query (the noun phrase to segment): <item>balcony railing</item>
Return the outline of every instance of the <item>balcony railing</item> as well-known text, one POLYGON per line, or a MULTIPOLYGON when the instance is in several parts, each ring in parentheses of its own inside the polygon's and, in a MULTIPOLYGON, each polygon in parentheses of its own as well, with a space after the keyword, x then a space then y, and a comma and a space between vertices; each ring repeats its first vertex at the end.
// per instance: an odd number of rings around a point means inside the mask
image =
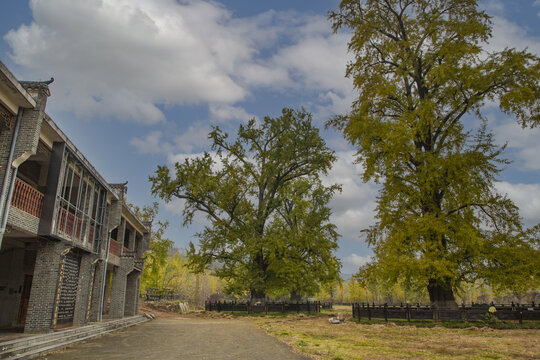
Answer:
POLYGON ((66 236, 71 238, 72 237, 76 239, 80 239, 81 235, 82 226, 82 222, 80 218, 76 216, 72 213, 67 211, 65 208, 61 208, 60 213, 58 225, 57 230, 58 228, 58 233, 66 236), (74 232, 75 223, 76 223, 76 228, 74 232))
POLYGON ((14 192, 12 198, 12 205, 17 208, 21 210, 38 218, 42 217, 41 216, 44 195, 28 184, 16 177, 14 192))
POLYGON ((89 232, 89 236, 88 240, 89 244, 92 244, 93 243, 94 231, 94 226, 92 225, 91 224, 89 232))
POLYGON ((118 256, 120 256, 120 250, 122 246, 123 245, 119 242, 111 238, 110 241, 109 253, 118 256))

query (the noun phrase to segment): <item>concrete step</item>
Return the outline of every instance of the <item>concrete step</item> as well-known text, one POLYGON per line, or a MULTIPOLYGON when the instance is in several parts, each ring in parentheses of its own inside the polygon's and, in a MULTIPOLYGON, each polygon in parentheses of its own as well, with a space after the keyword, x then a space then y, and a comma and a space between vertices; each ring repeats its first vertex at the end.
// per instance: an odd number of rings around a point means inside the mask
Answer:
MULTIPOLYGON (((111 331, 130 326, 146 320, 142 317, 133 318, 111 321, 104 323, 68 330, 56 333, 46 334, 30 338, 23 339, 15 345, 11 344, 11 349, 6 349, 0 353, 0 359, 5 358, 16 358, 20 354, 32 353, 36 350, 49 347, 61 343, 72 343, 77 341, 82 338, 90 338, 100 336, 111 331)), ((0 344, 0 349, 3 347, 0 344)))
POLYGON ((93 339, 121 329, 136 325, 136 323, 132 323, 125 326, 120 327, 107 330, 95 335, 90 334, 90 335, 78 338, 57 343, 53 343, 47 346, 44 346, 33 350, 18 354, 12 357, 7 358, 13 360, 22 360, 31 359, 50 353, 54 351, 60 350, 72 345, 92 340, 93 339))
POLYGON ((14 340, 0 344, 0 359, 30 359, 39 356, 48 352, 63 348, 69 345, 101 336, 110 332, 148 321, 143 315, 128 318, 109 321, 105 322, 62 331, 14 340))
POLYGON ((17 346, 20 346, 29 344, 47 339, 52 339, 65 337, 73 334, 90 331, 93 329, 98 329, 112 327, 116 326, 117 324, 121 324, 133 321, 134 322, 138 322, 143 316, 139 314, 138 316, 108 321, 100 323, 96 323, 80 327, 71 328, 59 331, 27 337, 22 338, 0 343, 0 351, 7 350, 17 346))
POLYGON ((25 337, 20 339, 16 339, 0 343, 0 354, 7 350, 17 347, 23 346, 43 341, 48 339, 52 340, 52 339, 65 337, 78 333, 90 331, 93 329, 98 329, 106 325, 103 323, 94 323, 96 324, 87 325, 82 327, 70 328, 64 330, 31 336, 25 337))
POLYGON ((100 336, 104 333, 137 324, 140 321, 127 321, 125 322, 117 322, 105 324, 105 326, 95 326, 85 327, 79 331, 74 331, 60 334, 63 336, 54 336, 43 338, 39 338, 34 341, 24 343, 0 352, 0 359, 5 358, 9 358, 22 353, 26 353, 35 350, 40 349, 59 342, 77 342, 79 338, 84 338, 100 336))

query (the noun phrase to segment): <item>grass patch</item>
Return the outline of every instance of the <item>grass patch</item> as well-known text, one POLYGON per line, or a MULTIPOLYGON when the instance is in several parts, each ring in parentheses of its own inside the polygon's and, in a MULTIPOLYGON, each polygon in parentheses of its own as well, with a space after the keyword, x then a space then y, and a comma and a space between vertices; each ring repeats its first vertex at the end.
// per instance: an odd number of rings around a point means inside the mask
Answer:
MULTIPOLYGON (((508 330, 513 329, 540 329, 540 322, 536 321, 525 321, 521 324, 516 321, 499 321, 495 322, 487 321, 444 321, 422 320, 413 320, 409 322, 403 319, 389 319, 388 323, 394 324, 400 326, 412 326, 426 328, 443 327, 453 329, 467 329, 473 327, 486 327, 494 329, 504 329, 508 330)), ((388 324, 384 319, 375 319, 369 320, 363 317, 360 321, 357 319, 352 319, 350 320, 360 324, 388 324)))
POLYGON ((530 360, 540 358, 540 332, 536 323, 534 329, 520 328, 505 329, 486 327, 480 327, 479 322, 462 322, 457 326, 451 322, 437 322, 417 321, 413 323, 393 321, 386 324, 383 319, 381 322, 375 320, 370 323, 353 321, 349 316, 343 324, 329 324, 328 315, 320 314, 310 316, 291 314, 286 316, 249 317, 250 320, 299 351, 317 359, 368 359, 372 358, 383 359, 525 359, 530 360))
POLYGON ((286 313, 278 312, 269 312, 266 314, 263 312, 255 312, 257 313, 252 312, 248 313, 249 312, 241 312, 237 311, 233 312, 229 311, 223 311, 219 312, 213 312, 215 313, 239 317, 265 318, 267 317, 272 318, 285 318, 291 315, 310 316, 316 316, 320 315, 319 313, 311 312, 310 313, 306 312, 299 312, 301 313, 293 312, 284 312, 286 313))

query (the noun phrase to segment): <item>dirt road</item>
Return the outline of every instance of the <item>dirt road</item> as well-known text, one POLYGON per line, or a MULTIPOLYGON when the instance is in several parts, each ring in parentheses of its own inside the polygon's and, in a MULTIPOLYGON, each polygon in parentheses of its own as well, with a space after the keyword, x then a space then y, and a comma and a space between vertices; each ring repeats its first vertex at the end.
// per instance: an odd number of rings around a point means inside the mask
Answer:
POLYGON ((87 343, 75 345, 71 348, 43 357, 49 360, 78 359, 148 359, 157 360, 180 359, 186 360, 221 359, 301 360, 306 358, 293 353, 289 347, 270 336, 249 322, 234 320, 183 318, 170 319, 166 318, 154 320, 138 326, 115 332, 87 343))

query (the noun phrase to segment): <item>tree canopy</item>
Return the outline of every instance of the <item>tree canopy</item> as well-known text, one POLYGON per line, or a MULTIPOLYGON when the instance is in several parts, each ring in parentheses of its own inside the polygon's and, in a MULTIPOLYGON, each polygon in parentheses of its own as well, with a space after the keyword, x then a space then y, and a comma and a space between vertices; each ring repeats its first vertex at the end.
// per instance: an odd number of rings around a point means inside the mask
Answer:
POLYGON ((261 298, 273 294, 309 295, 316 292, 320 283, 334 279, 338 276, 340 265, 333 253, 337 247, 337 233, 334 226, 329 222, 330 212, 327 205, 338 186, 324 186, 319 177, 327 173, 335 159, 333 151, 329 149, 312 123, 311 115, 303 110, 282 109, 282 115, 276 118, 265 117, 260 123, 254 119, 239 127, 237 137, 233 140, 217 126, 209 135, 212 142, 212 153, 206 152, 202 156, 185 159, 184 163, 176 163, 173 171, 166 166, 159 166, 151 180, 153 194, 167 201, 175 198, 184 200, 184 225, 191 224, 196 213, 205 214, 208 223, 198 235, 199 243, 197 247, 191 242, 188 257, 192 269, 202 271, 210 264, 214 264, 215 275, 227 281, 227 291, 236 294, 250 293, 253 298, 261 298))
POLYGON ((145 255, 145 265, 142 273, 140 290, 142 294, 149 288, 163 288, 164 285, 162 280, 165 274, 169 252, 173 246, 173 241, 165 237, 164 233, 170 223, 159 221, 154 223, 159 211, 159 205, 156 201, 151 205, 147 205, 142 208, 129 204, 128 205, 139 219, 144 222, 149 222, 153 224, 150 241, 150 246, 145 255))
POLYGON ((461 282, 484 279, 495 287, 521 291, 539 282, 540 275, 538 227, 528 230, 523 229, 517 208, 506 196, 495 191, 496 176, 509 162, 500 156, 505 147, 497 147, 481 113, 486 101, 498 103, 503 112, 515 115, 521 126, 536 126, 540 121, 540 60, 529 52, 511 49, 490 53, 484 48, 491 35, 492 26, 489 15, 479 9, 476 0, 342 0, 338 11, 329 13, 335 31, 345 28, 353 30, 348 49, 354 56, 345 73, 353 79, 358 96, 349 114, 333 118, 329 123, 342 131, 346 139, 357 148, 357 159, 365 168, 363 179, 382 183, 377 202, 377 224, 366 231, 368 243, 373 246, 376 260, 362 269, 360 276, 365 279, 375 275, 413 287, 426 286, 432 302, 454 306, 454 291, 461 282))

